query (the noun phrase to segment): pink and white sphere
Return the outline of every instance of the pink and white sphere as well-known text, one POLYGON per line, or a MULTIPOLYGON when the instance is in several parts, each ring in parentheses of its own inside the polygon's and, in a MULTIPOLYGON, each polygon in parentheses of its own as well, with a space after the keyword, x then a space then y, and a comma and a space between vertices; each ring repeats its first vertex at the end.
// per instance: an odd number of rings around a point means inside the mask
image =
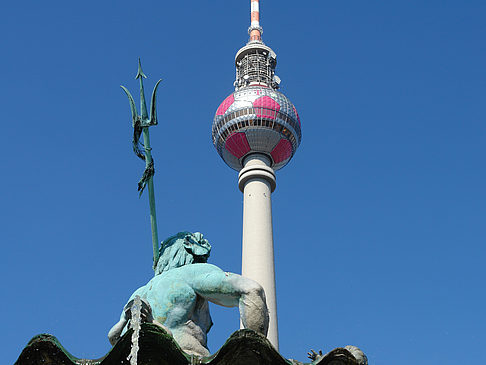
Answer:
POLYGON ((215 115, 212 128, 212 137, 214 146, 227 165, 238 171, 244 167, 244 161, 247 156, 256 153, 264 154, 270 158, 272 168, 277 171, 288 163, 296 151, 301 141, 301 125, 299 116, 295 107, 285 95, 268 87, 260 85, 256 85, 239 89, 228 96, 219 106, 215 115))

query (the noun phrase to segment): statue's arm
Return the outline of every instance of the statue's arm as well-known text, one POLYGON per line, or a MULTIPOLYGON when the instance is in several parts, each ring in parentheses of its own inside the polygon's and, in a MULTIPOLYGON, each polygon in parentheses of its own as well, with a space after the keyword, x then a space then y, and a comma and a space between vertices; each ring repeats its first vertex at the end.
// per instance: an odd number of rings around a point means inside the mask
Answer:
POLYGON ((207 264, 205 265, 191 265, 195 271, 188 280, 195 292, 209 301, 222 306, 231 307, 239 306, 240 315, 244 328, 249 328, 265 335, 267 334, 269 317, 263 288, 259 284, 252 280, 241 276, 237 274, 229 273, 223 271, 214 265, 207 264))
POLYGON ((123 330, 126 325, 128 321, 128 320, 125 309, 124 310, 121 315, 120 319, 110 330, 108 334, 108 338, 111 345, 114 346, 119 339, 123 330))
MULTIPOLYGON (((121 336, 125 327, 130 319, 131 315, 130 311, 133 299, 136 295, 143 296, 144 291, 146 287, 141 287, 134 292, 125 306, 121 314, 120 319, 110 330, 108 334, 108 338, 110 343, 114 346, 121 336)), ((141 314, 143 322, 152 322, 152 318, 150 305, 146 302, 146 306, 142 306, 142 310, 141 314)), ((142 299, 143 303, 144 301, 143 297, 142 299)))

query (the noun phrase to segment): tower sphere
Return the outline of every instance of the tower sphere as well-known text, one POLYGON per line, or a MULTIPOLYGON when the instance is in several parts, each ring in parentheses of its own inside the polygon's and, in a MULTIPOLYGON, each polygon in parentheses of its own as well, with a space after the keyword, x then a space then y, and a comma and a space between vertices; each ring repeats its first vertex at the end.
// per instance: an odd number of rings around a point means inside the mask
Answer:
POLYGON ((267 155, 270 159, 272 168, 277 171, 288 163, 296 151, 301 141, 301 128, 300 119, 295 107, 285 95, 265 85, 254 85, 250 85, 239 89, 231 94, 221 103, 216 112, 212 128, 213 143, 219 154, 228 166, 238 171, 243 168, 245 158, 254 153, 261 153, 267 155))
POLYGON ((212 129, 212 137, 214 146, 227 165, 238 171, 242 170, 249 160, 248 155, 267 155, 271 169, 278 170, 288 163, 296 151, 301 141, 301 125, 299 116, 295 107, 286 96, 277 90, 280 84, 280 78, 274 74, 278 58, 274 51, 263 43, 261 38, 262 32, 259 21, 259 0, 251 0, 251 24, 248 30, 250 37, 249 42, 237 52, 235 57, 236 79, 234 83, 235 91, 231 94, 219 105, 214 118, 212 129))

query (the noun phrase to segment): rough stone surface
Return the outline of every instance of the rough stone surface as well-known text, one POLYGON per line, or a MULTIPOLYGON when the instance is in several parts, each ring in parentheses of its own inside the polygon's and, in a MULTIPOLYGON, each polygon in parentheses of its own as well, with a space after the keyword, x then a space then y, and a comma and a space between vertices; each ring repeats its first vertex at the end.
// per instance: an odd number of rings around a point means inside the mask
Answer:
MULTIPOLYGON (((194 364, 217 365, 292 365, 303 364, 297 361, 285 359, 276 351, 265 337, 253 330, 240 330, 232 334, 219 351, 211 356, 203 358, 193 357, 184 353, 172 337, 156 325, 144 323, 140 333, 140 349, 138 353, 138 365, 190 365, 194 364)), ((79 359, 69 353, 54 336, 46 334, 37 335, 29 342, 20 355, 15 365, 110 365, 130 364, 127 358, 131 348, 131 329, 120 338, 120 339, 107 355, 99 359, 92 360, 86 359, 79 359)), ((350 346, 347 348, 337 348, 309 364, 316 365, 364 365, 363 359, 357 359, 353 353, 366 358, 359 349, 350 346)))

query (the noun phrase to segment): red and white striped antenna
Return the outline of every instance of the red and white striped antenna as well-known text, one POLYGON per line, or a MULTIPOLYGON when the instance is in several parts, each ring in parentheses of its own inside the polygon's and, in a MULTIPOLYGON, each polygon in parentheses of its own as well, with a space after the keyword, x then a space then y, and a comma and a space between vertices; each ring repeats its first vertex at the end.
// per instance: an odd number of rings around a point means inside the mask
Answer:
POLYGON ((251 0, 251 25, 248 30, 250 37, 250 42, 255 41, 261 42, 261 38, 263 31, 260 25, 259 20, 260 16, 259 9, 259 0, 251 0))

